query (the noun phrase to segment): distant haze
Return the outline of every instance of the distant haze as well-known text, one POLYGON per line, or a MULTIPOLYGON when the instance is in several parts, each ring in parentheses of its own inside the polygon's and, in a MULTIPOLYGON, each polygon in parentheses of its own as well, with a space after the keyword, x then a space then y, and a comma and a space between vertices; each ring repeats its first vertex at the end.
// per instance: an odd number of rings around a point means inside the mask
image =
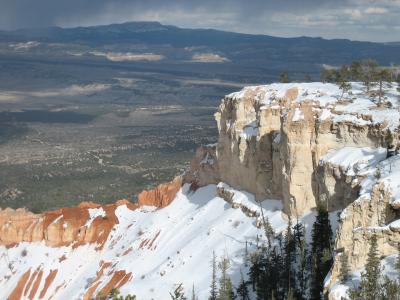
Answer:
POLYGON ((212 28, 238 32, 264 34, 287 37, 292 36, 320 36, 326 38, 343 38, 381 42, 400 41, 400 0, 382 0, 378 1, 366 0, 284 0, 280 1, 270 0, 253 0, 249 1, 235 0, 216 1, 206 0, 191 0, 187 1, 177 0, 149 0, 145 1, 131 0, 115 0, 111 1, 103 0, 0 0, 0 29, 10 29, 55 26, 71 27, 115 23, 130 21, 158 21, 168 24, 192 28, 212 28))

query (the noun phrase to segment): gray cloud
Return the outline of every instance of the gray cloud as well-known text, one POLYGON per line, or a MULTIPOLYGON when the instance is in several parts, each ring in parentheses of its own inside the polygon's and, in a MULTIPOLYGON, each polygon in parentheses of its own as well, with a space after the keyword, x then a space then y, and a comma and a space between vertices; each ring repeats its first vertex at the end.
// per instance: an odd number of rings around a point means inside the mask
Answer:
POLYGON ((38 27, 54 25, 65 26, 81 26, 144 20, 151 20, 186 27, 208 27, 226 30, 242 32, 268 34, 280 36, 297 36, 301 35, 318 36, 329 38, 347 38, 361 40, 386 41, 400 41, 400 0, 382 0, 378 1, 368 0, 283 0, 279 1, 271 0, 226 0, 222 1, 214 0, 140 0, 28 0, 0 0, 0 28, 7 29, 26 27, 38 27))

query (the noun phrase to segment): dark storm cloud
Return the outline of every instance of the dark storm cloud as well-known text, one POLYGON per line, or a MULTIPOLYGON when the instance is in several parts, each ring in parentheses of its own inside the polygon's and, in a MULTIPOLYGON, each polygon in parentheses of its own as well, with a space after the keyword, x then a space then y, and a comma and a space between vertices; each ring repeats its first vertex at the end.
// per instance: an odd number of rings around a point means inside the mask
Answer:
POLYGON ((26 27, 39 27, 52 25, 69 26, 102 24, 140 20, 155 20, 164 23, 187 27, 210 27, 220 29, 243 32, 268 34, 282 36, 293 36, 304 35, 358 39, 383 41, 400 40, 400 0, 383 0, 379 1, 365 0, 267 0, 201 0, 147 0, 142 1, 112 0, 0 0, 0 27, 6 29, 26 27))

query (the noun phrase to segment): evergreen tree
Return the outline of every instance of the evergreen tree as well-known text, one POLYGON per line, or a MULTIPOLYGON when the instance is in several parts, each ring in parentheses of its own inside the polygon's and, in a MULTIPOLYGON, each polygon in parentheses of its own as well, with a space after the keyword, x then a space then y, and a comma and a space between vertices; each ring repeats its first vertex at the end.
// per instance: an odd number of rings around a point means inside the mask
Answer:
POLYGON ((391 80, 391 72, 387 69, 380 69, 382 70, 377 71, 375 75, 375 79, 379 82, 378 103, 381 103, 384 95, 384 91, 383 86, 384 82, 392 81, 391 80))
POLYGON ((178 284, 176 284, 175 287, 174 291, 171 293, 170 294, 172 300, 184 300, 188 299, 184 296, 184 289, 182 283, 178 284))
POLYGON ((318 213, 312 229, 311 261, 312 262, 311 269, 311 299, 321 299, 322 295, 324 280, 330 269, 333 261, 331 248, 332 242, 332 231, 329 219, 329 215, 327 210, 321 206, 319 206, 317 211, 318 213))
POLYGON ((136 300, 136 296, 134 295, 129 294, 124 297, 125 296, 121 296, 119 290, 117 288, 113 288, 110 292, 108 296, 109 297, 101 297, 100 299, 120 300, 136 300))
POLYGON ((261 215, 263 223, 264 231, 265 235, 267 238, 269 247, 271 247, 271 244, 274 238, 274 231, 270 222, 268 218, 269 217, 265 217, 263 211, 262 207, 260 206, 261 215))
POLYGON ((234 292, 233 285, 227 273, 228 270, 230 266, 229 264, 229 260, 227 258, 223 258, 221 262, 220 262, 218 266, 220 270, 221 276, 220 274, 219 285, 217 300, 232 300, 236 298, 234 292))
POLYGON ((377 240, 376 235, 373 235, 370 240, 370 248, 368 254, 367 263, 365 267, 365 271, 361 275, 361 282, 359 288, 351 289, 349 291, 349 295, 351 300, 371 299, 376 299, 379 297, 380 293, 379 277, 380 273, 380 260, 377 247, 377 240))
POLYGON ((361 63, 362 71, 362 81, 366 87, 367 91, 368 93, 376 77, 378 66, 377 62, 373 60, 366 60, 361 63))
POLYGON ((198 300, 198 298, 195 292, 194 284, 193 283, 192 289, 192 293, 191 300, 198 300))
POLYGON ((290 217, 289 220, 285 238, 284 253, 285 258, 284 271, 284 287, 285 291, 293 291, 296 285, 295 282, 295 277, 296 279, 294 268, 295 259, 296 241, 294 238, 292 230, 292 222, 290 217))
POLYGON ((388 149, 392 147, 393 147, 393 142, 394 140, 393 135, 390 129, 388 129, 385 135, 385 142, 386 146, 388 149))
POLYGON ((210 293, 209 300, 217 300, 217 266, 215 253, 213 250, 212 267, 212 278, 210 288, 210 293))
POLYGON ((337 70, 333 69, 329 69, 323 68, 321 71, 321 73, 320 78, 322 82, 328 82, 332 83, 337 82, 338 74, 337 70))
POLYGON ((307 244, 305 238, 305 232, 304 225, 298 222, 294 227, 294 239, 296 242, 296 250, 295 255, 297 258, 297 270, 296 275, 297 279, 296 281, 297 285, 296 288, 296 292, 297 298, 302 299, 306 297, 307 282, 307 278, 306 274, 307 270, 307 244))
POLYGON ((341 263, 340 275, 342 282, 347 282, 345 281, 349 280, 349 273, 350 271, 348 261, 348 254, 345 252, 343 252, 340 257, 341 263))
POLYGON ((285 71, 281 73, 279 77, 279 82, 284 83, 288 83, 290 82, 289 75, 287 71, 285 71))
POLYGON ((342 91, 342 93, 340 97, 340 100, 342 100, 344 96, 344 94, 349 92, 350 91, 352 86, 351 85, 346 79, 341 79, 341 81, 339 83, 339 87, 342 91))
POLYGON ((363 71, 361 62, 357 61, 354 61, 350 66, 350 76, 352 81, 362 81, 363 71))
POLYGON ((252 286, 252 290, 255 291, 256 291, 256 287, 259 281, 259 280, 261 273, 260 257, 260 253, 253 253, 250 257, 251 265, 249 269, 249 273, 248 273, 252 286))
MULTIPOLYGON (((259 257, 259 265, 260 271, 259 278, 257 282, 256 290, 257 300, 264 300, 268 299, 270 293, 271 287, 271 283, 269 280, 269 273, 275 271, 270 264, 270 257, 271 257, 267 250, 267 248, 263 247, 259 257)), ((275 276, 277 275, 276 273, 275 276)))
POLYGON ((239 284, 237 288, 236 289, 236 293, 238 297, 239 300, 250 300, 249 292, 247 287, 248 283, 244 280, 242 272, 241 273, 241 279, 239 284))
POLYGON ((377 240, 376 235, 372 235, 370 242, 370 247, 366 266, 365 281, 366 285, 364 287, 366 291, 366 296, 370 299, 374 299, 378 292, 378 281, 380 273, 380 260, 377 245, 377 240))

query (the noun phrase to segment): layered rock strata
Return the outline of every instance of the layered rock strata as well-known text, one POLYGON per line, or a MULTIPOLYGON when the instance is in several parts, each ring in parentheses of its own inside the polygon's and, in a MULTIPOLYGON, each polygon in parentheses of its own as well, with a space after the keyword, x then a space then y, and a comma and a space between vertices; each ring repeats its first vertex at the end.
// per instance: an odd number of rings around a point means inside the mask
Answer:
POLYGON ((122 205, 126 205, 133 210, 145 206, 150 206, 161 208, 169 205, 181 187, 182 183, 182 178, 178 176, 172 182, 159 185, 159 186, 152 190, 144 191, 138 195, 138 203, 132 203, 126 200, 120 200, 113 204, 101 205, 91 202, 83 202, 76 207, 68 208, 64 208, 39 214, 34 214, 24 209, 13 210, 8 208, 4 210, 0 210, 0 245, 4 245, 10 247, 21 242, 39 242, 44 241, 46 245, 53 247, 58 247, 72 245, 75 247, 85 244, 95 243, 102 247, 106 241, 111 230, 118 221, 115 215, 115 210, 122 205))

